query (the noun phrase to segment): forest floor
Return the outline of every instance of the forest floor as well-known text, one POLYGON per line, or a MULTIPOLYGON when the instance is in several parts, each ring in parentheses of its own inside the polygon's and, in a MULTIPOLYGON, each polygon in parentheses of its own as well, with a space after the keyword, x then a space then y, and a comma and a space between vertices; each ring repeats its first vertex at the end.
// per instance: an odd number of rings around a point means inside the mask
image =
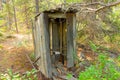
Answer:
MULTIPOLYGON (((26 55, 27 55, 31 56, 29 55, 33 54, 33 46, 32 35, 20 34, 12 34, 14 35, 6 36, 6 38, 2 41, 0 43, 0 72, 3 73, 4 73, 8 70, 6 69, 10 69, 14 72, 17 73, 26 73, 24 72, 29 71, 33 69, 32 65, 30 64, 29 60, 28 60, 26 55)), ((82 47, 77 49, 79 50, 77 51, 79 58, 83 59, 81 58, 85 57, 81 55, 83 55, 82 52, 84 53, 86 54, 84 54, 87 59, 90 60, 94 60, 94 54, 89 50, 83 50, 82 47)), ((86 66, 85 64, 84 67, 86 66)))
MULTIPOLYGON (((32 59, 34 58, 33 53, 34 53, 33 46, 32 35, 30 34, 14 34, 11 36, 6 36, 6 38, 2 41, 0 41, 0 73, 4 73, 8 70, 6 69, 11 69, 13 72, 18 73, 26 73, 24 72, 29 71, 33 69, 32 65, 31 64, 26 55, 27 55, 32 59)), ((98 55, 91 50, 89 46, 85 46, 80 44, 77 44, 78 48, 77 46, 77 54, 80 61, 78 68, 77 66, 73 68, 70 70, 66 70, 66 72, 73 72, 77 77, 81 71, 85 70, 86 65, 87 66, 90 66, 96 59, 98 55)), ((110 52, 109 54, 110 54, 109 56, 117 58, 116 57, 119 55, 110 52)), ((41 77, 40 74, 38 77, 40 78, 39 80, 41 80, 41 77)), ((63 67, 62 67, 63 69, 65 68, 63 67)))
POLYGON ((0 72, 4 73, 4 72, 8 70, 6 69, 12 69, 13 72, 17 72, 22 73, 28 71, 32 69, 32 67, 26 56, 26 54, 28 55, 32 53, 33 53, 33 46, 32 39, 31 35, 15 34, 16 35, 8 36, 4 41, 0 42, 0 47, 1 45, 0 50, 0 72))

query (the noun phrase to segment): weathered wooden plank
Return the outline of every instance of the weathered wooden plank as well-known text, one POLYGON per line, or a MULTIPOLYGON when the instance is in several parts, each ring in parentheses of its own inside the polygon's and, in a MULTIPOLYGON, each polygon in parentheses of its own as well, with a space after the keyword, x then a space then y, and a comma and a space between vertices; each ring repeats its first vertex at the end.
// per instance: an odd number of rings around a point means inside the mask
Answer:
POLYGON ((67 46, 67 40, 66 42, 67 38, 67 34, 66 31, 67 33, 66 26, 66 20, 63 24, 63 47, 66 48, 67 46))
POLYGON ((36 59, 38 57, 40 53, 39 52, 39 48, 38 44, 39 40, 38 41, 39 37, 38 39, 38 33, 37 35, 38 31, 39 24, 38 20, 39 20, 38 17, 35 25, 35 46, 36 50, 35 48, 35 53, 36 59))
POLYGON ((52 35, 53 37, 52 41, 53 45, 53 50, 56 51, 60 51, 57 49, 61 48, 59 46, 59 28, 58 23, 59 22, 55 21, 54 20, 53 25, 52 35))
POLYGON ((60 51, 61 55, 62 53, 63 44, 62 46, 63 43, 63 27, 61 19, 60 22, 60 51))
POLYGON ((35 53, 36 50, 36 41, 35 30, 36 30, 35 27, 36 29, 35 22, 34 20, 32 23, 32 36, 34 48, 34 55, 36 52, 35 53))
POLYGON ((37 45, 38 51, 37 55, 39 55, 35 58, 41 57, 39 61, 38 59, 38 65, 40 70, 44 75, 45 71, 46 70, 42 70, 44 69, 44 64, 43 59, 44 61, 42 49, 44 44, 43 44, 42 40, 43 34, 43 30, 41 24, 44 24, 42 23, 41 23, 41 19, 42 21, 41 16, 39 16, 37 22, 38 20, 38 24, 36 32, 37 30, 37 38, 38 36, 37 40, 38 38, 37 45))
POLYGON ((52 43, 53 45, 52 39, 53 35, 52 37, 52 27, 53 29, 52 25, 53 25, 51 21, 49 23, 49 30, 50 42, 50 54, 52 55, 53 50, 52 52, 53 48, 52 43))
POLYGON ((49 28, 48 21, 48 17, 47 13, 43 13, 42 16, 43 14, 43 28, 44 26, 43 30, 44 32, 43 43, 45 43, 44 50, 43 48, 44 52, 43 54, 44 56, 44 61, 45 59, 44 63, 45 61, 45 66, 44 66, 46 69, 45 68, 47 77, 51 78, 52 76, 52 68, 50 56, 50 50, 49 45, 50 47, 49 42, 49 28))
POLYGON ((67 57, 67 39, 66 26, 66 19, 65 22, 63 24, 63 49, 64 61, 64 65, 67 66, 66 63, 67 59, 66 55, 67 57))
POLYGON ((38 60, 38 65, 40 70, 46 77, 51 78, 52 76, 52 72, 51 68, 52 70, 51 65, 50 53, 49 42, 49 33, 48 22, 48 18, 46 13, 41 13, 39 17, 38 18, 38 25, 36 29, 37 29, 36 32, 37 38, 36 42, 37 41, 36 45, 38 46, 36 46, 38 50, 37 52, 37 56, 40 57, 41 57, 39 61, 38 60))
POLYGON ((67 18, 67 67, 69 68, 74 66, 74 60, 75 60, 74 56, 76 56, 75 51, 75 22, 74 18, 75 20, 75 15, 70 13, 68 13, 66 14, 67 18))
POLYGON ((49 18, 66 18, 66 15, 63 13, 49 13, 48 17, 49 15, 49 18))
POLYGON ((76 45, 76 14, 74 14, 73 17, 73 41, 74 53, 73 52, 74 56, 74 64, 76 64, 78 60, 77 57, 77 55, 76 48, 77 50, 76 45))
MULTIPOLYGON (((40 39, 40 34, 41 36, 40 27, 40 21, 39 17, 37 17, 35 23, 34 33, 35 37, 35 54, 36 60, 38 57, 42 57, 39 55, 41 55, 41 51, 40 48, 41 50, 40 46, 41 48, 40 44, 41 46, 40 39)), ((42 66, 43 65, 41 63, 39 59, 37 62, 37 65, 39 65, 41 64, 41 66, 39 68, 39 70, 42 66)))

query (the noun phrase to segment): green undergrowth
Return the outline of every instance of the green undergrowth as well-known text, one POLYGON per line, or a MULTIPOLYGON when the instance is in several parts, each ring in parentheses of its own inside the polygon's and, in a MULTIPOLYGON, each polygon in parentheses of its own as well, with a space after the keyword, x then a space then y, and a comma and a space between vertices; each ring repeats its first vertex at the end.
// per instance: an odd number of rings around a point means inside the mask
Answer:
MULTIPOLYGON (((89 44, 91 49, 91 50, 95 52, 97 55, 98 53, 97 59, 94 61, 93 62, 89 67, 86 67, 84 71, 79 72, 79 76, 78 76, 77 80, 120 80, 120 56, 115 57, 111 57, 108 55, 112 54, 116 55, 114 53, 110 53, 106 51, 106 52, 99 50, 101 47, 102 46, 99 46, 95 44, 94 44, 91 40, 89 44)), ((70 74, 67 75, 68 80, 73 76, 70 74)), ((107 48, 103 47, 105 50, 110 50, 107 48)))
MULTIPOLYGON (((119 56, 115 59, 113 59, 107 56, 108 53, 99 53, 98 59, 96 60, 94 64, 92 64, 88 67, 85 68, 87 69, 83 70, 85 71, 79 72, 79 76, 78 76, 77 80, 120 80, 120 56, 119 56)), ((68 80, 72 78, 72 74, 68 74, 67 76, 68 80)))
MULTIPOLYGON (((119 56, 116 58, 112 58, 107 55, 111 54, 107 52, 103 53, 101 53, 103 52, 98 49, 102 47, 101 46, 97 46, 97 45, 90 41, 90 44, 89 44, 92 50, 98 54, 98 57, 94 64, 90 65, 92 66, 86 67, 85 71, 80 72, 79 75, 78 80, 120 80, 120 64, 119 66, 120 62, 120 56, 119 56)), ((108 49, 106 48, 106 50, 110 50, 108 49)))
POLYGON ((98 59, 96 63, 97 64, 91 65, 91 66, 86 68, 85 71, 80 72, 78 79, 79 80, 120 80, 120 66, 116 65, 118 64, 116 63, 115 62, 112 58, 111 60, 107 55, 104 54, 106 53, 101 53, 100 55, 99 53, 98 59))
POLYGON ((37 74, 37 70, 33 69, 31 71, 27 71, 27 72, 21 75, 22 74, 16 73, 12 73, 14 72, 10 69, 8 69, 6 73, 2 74, 0 74, 0 80, 38 80, 37 76, 36 72, 37 74))

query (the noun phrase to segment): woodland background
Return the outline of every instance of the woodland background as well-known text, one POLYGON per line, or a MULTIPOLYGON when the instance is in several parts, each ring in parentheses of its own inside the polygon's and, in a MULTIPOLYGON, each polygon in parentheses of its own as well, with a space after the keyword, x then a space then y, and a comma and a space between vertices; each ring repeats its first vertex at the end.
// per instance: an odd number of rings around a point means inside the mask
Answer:
POLYGON ((48 10, 55 7, 62 6, 60 4, 66 3, 66 6, 75 3, 82 3, 85 5, 80 5, 74 4, 75 8, 79 9, 79 11, 77 14, 77 28, 78 34, 77 32, 78 38, 80 43, 84 43, 83 44, 88 42, 91 40, 98 44, 99 45, 105 45, 110 48, 111 47, 118 49, 120 42, 119 43, 120 38, 119 37, 120 25, 120 21, 119 17, 120 13, 119 5, 114 7, 109 7, 105 9, 101 10, 97 12, 93 11, 92 10, 100 8, 100 7, 116 1, 116 0, 77 0, 35 0, 1 0, 0 5, 0 26, 1 28, 0 32, 1 34, 5 32, 14 33, 14 32, 21 33, 30 33, 30 32, 32 25, 32 21, 34 20, 34 16, 38 13, 43 11, 44 10, 48 10), (95 4, 90 4, 90 3, 94 3, 95 4))

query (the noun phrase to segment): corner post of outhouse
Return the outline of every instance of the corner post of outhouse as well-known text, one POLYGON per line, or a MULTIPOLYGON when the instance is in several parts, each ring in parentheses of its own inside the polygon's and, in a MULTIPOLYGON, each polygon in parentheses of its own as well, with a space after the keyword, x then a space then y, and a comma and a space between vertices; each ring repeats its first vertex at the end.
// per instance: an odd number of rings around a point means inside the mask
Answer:
POLYGON ((50 47, 49 40, 49 19, 48 21, 49 17, 48 19, 48 13, 43 12, 41 13, 37 16, 37 17, 35 29, 34 33, 35 32, 34 36, 35 35, 36 36, 34 40, 35 40, 35 49, 36 47, 35 51, 36 49, 35 54, 36 59, 40 57, 40 58, 37 62, 39 70, 44 74, 42 75, 44 75, 48 78, 52 78, 52 68, 50 56, 50 50, 49 45, 50 47))
POLYGON ((76 14, 74 13, 66 13, 66 17, 67 29, 67 67, 70 68, 74 66, 76 57, 76 38, 75 40, 76 36, 76 14))
POLYGON ((45 68, 46 73, 45 73, 48 78, 52 78, 52 67, 50 55, 50 50, 49 46, 50 48, 49 39, 50 39, 49 32, 49 24, 48 20, 49 22, 48 17, 48 13, 44 13, 42 14, 43 16, 43 29, 44 35, 43 33, 44 37, 43 41, 45 45, 45 47, 43 47, 43 50, 45 50, 45 53, 43 53, 44 60, 43 58, 44 61, 42 62, 46 62, 43 64, 45 64, 44 68, 45 68))

